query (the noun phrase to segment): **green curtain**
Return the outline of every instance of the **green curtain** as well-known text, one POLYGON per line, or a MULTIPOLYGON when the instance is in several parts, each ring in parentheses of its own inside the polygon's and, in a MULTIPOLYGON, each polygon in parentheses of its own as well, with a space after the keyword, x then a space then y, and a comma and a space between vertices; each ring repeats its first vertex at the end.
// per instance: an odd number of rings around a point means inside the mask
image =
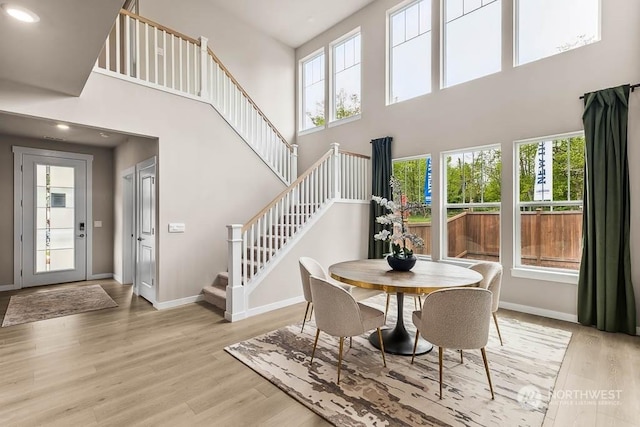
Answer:
MULTIPOLYGON (((392 196, 390 181, 392 173, 392 166, 391 147, 392 137, 385 137, 372 140, 372 194, 390 199, 392 196)), ((376 217, 386 214, 386 210, 373 201, 370 201, 369 229, 368 259, 377 259, 382 258, 384 253, 388 252, 388 244, 374 239, 373 235, 381 231, 384 227, 376 222, 376 217)))
POLYGON ((583 116, 586 144, 586 157, 583 226, 583 248, 578 287, 578 319, 581 324, 596 326, 600 330, 612 332, 623 332, 636 335, 636 313, 634 295, 631 279, 630 252, 630 199, 627 145, 628 103, 630 86, 626 85, 585 94, 585 108, 583 116))

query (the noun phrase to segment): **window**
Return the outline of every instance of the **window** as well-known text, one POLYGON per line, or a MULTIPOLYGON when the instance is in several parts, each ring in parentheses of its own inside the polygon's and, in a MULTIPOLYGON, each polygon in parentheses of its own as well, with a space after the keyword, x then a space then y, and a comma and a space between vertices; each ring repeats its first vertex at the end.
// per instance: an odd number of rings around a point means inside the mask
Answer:
POLYGON ((402 101, 431 92, 431 0, 422 0, 413 2, 398 10, 388 14, 389 65, 388 74, 389 87, 388 104, 402 101))
POLYGON ((302 59, 300 68, 301 76, 301 103, 302 109, 300 130, 303 131, 317 127, 324 126, 325 122, 325 83, 325 59, 324 50, 313 54, 306 59, 302 59))
POLYGON ((600 0, 516 0, 515 29, 516 33, 515 40, 516 48, 515 61, 516 65, 521 65, 589 44, 600 40, 600 0))
POLYGON ((332 121, 339 120, 350 117, 357 116, 361 113, 361 37, 359 31, 357 30, 344 38, 333 44, 331 49, 332 55, 332 102, 331 115, 332 121))
POLYGON ((402 192, 408 201, 414 205, 421 205, 421 208, 412 210, 407 220, 407 225, 411 233, 415 234, 423 239, 425 243, 424 248, 413 248, 416 255, 431 256, 432 229, 431 224, 431 155, 393 160, 393 175, 402 183, 402 192))
POLYGON ((501 152, 499 146, 493 146, 446 153, 443 154, 443 169, 447 175, 444 177, 445 211, 443 215, 444 257, 496 261, 500 261, 500 213, 501 191, 501 152))
POLYGON ((448 87, 501 71, 501 0, 443 0, 444 10, 443 36, 444 56, 443 60, 444 72, 443 86, 448 87))
POLYGON ((585 142, 583 134, 574 134, 516 143, 517 169, 516 226, 515 261, 516 267, 574 270, 578 270, 581 261, 583 188, 584 182, 585 142))

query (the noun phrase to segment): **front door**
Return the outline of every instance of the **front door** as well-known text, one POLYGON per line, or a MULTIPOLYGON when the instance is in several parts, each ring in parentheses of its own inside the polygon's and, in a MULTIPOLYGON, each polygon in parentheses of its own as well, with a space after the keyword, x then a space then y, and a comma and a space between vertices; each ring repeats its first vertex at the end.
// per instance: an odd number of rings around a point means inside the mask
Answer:
POLYGON ((136 211, 137 224, 136 225, 138 247, 137 245, 136 270, 136 287, 138 294, 152 303, 156 302, 155 265, 155 191, 156 163, 155 157, 138 164, 136 167, 137 184, 136 211))
POLYGON ((21 254, 22 276, 21 286, 26 287, 83 280, 86 280, 87 256, 87 160, 31 154, 22 154, 22 190, 21 195, 22 249, 21 254))

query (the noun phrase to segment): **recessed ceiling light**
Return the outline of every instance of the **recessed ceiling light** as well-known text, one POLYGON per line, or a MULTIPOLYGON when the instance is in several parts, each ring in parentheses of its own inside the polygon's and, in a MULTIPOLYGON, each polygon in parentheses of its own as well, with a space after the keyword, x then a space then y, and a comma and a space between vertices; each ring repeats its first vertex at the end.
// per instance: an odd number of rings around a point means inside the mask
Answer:
POLYGON ((109 134, 102 132, 100 132, 100 136, 104 138, 109 138, 110 136, 109 134))
POLYGON ((70 128, 69 125, 63 124, 61 123, 56 125, 57 127, 58 128, 62 130, 68 130, 70 128))
POLYGON ((2 8, 6 14, 10 16, 19 21, 27 23, 37 23, 40 19, 38 15, 26 8, 4 3, 6 4, 2 4, 2 8))

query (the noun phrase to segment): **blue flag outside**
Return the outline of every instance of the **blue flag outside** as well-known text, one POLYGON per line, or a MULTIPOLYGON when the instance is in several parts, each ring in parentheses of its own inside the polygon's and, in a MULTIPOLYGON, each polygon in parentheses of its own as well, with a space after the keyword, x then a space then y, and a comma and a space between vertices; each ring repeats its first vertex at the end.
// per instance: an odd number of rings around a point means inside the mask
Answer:
POLYGON ((432 200, 432 181, 431 176, 432 172, 431 163, 431 157, 426 157, 426 166, 425 183, 424 188, 425 204, 430 205, 432 200))

